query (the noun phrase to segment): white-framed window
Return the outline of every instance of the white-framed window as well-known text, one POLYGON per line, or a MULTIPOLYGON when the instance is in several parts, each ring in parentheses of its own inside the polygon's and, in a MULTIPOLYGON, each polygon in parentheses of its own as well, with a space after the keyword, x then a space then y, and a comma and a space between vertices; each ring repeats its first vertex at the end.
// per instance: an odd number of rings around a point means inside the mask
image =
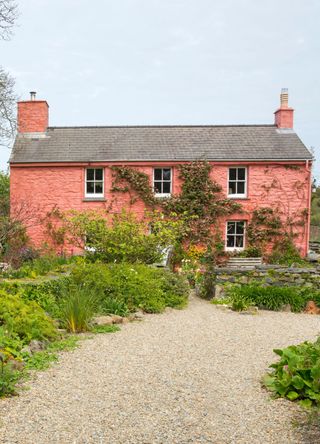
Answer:
POLYGON ((104 195, 104 169, 102 168, 86 168, 85 173, 85 196, 88 197, 103 197, 104 195))
POLYGON ((156 196, 161 197, 170 196, 170 195, 172 191, 172 169, 170 168, 154 168, 153 171, 153 186, 154 192, 156 196))
POLYGON ((243 250, 245 247, 245 225, 246 225, 245 221, 227 221, 226 226, 226 250, 243 250))
POLYGON ((243 198, 247 196, 247 167, 230 167, 228 171, 228 197, 238 197, 243 198))

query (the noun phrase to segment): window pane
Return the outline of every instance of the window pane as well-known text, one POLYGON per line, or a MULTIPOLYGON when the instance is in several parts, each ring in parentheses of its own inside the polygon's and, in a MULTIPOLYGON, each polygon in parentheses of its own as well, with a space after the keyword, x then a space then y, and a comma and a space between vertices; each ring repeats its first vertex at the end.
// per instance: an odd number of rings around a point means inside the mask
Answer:
POLYGON ((229 194, 237 194, 236 189, 236 184, 238 183, 234 182, 229 182, 229 194))
POLYGON ((87 175, 87 177, 86 175, 87 180, 94 180, 94 169, 87 169, 86 171, 87 175))
POLYGON ((243 234, 244 232, 244 222, 237 222, 236 227, 236 234, 243 234))
POLYGON ((170 193, 170 182, 163 182, 163 193, 170 193))
POLYGON ((242 248, 243 246, 243 236, 236 236, 236 247, 242 248))
POLYGON ((236 223, 234 222, 228 222, 227 227, 227 232, 228 234, 232 234, 235 233, 235 227, 236 223))
POLYGON ((234 247, 234 236, 227 236, 227 247, 234 247))
POLYGON ((96 182, 95 185, 95 193, 100 194, 104 193, 103 192, 103 186, 102 182, 96 182))
POLYGON ((162 180, 162 169, 154 169, 154 179, 157 180, 162 180))
POLYGON ((154 182, 154 189, 155 193, 159 193, 163 192, 161 190, 161 184, 163 183, 159 182, 154 182))
POLYGON ((101 169, 95 169, 95 179, 101 181, 103 180, 103 170, 101 169))
POLYGON ((236 168, 230 168, 229 171, 229 180, 236 180, 237 176, 236 178, 236 168))
POLYGON ((238 168, 238 180, 245 180, 245 172, 246 172, 245 168, 238 168))
POLYGON ((238 182, 237 185, 237 194, 245 194, 245 182, 238 182))
POLYGON ((87 182, 86 187, 86 192, 89 194, 94 194, 94 183, 92 182, 87 182))
POLYGON ((163 180, 171 180, 171 169, 163 169, 163 180))

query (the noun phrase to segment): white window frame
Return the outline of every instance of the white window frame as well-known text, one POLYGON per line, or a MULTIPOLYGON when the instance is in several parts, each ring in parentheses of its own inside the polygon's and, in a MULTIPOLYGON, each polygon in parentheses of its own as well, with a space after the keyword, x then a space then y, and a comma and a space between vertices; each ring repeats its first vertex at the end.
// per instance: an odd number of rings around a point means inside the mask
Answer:
MULTIPOLYGON (((85 197, 92 198, 103 198, 104 196, 104 178, 105 174, 104 169, 103 167, 87 167, 85 170, 85 185, 84 183, 85 189, 85 197), (92 169, 95 170, 102 170, 102 189, 102 193, 88 193, 87 190, 87 181, 88 183, 87 176, 87 171, 92 169)), ((92 180, 89 180, 89 182, 93 182, 93 183, 97 182, 101 182, 100 180, 94 180, 96 179, 92 180)))
MULTIPOLYGON (((231 198, 247 198, 247 189, 248 175, 248 171, 247 167, 241 166, 232 166, 228 168, 228 178, 227 187, 228 197, 231 198), (237 193, 235 194, 229 193, 229 185, 230 181, 235 182, 244 182, 244 193, 237 193), (231 180, 230 177, 230 170, 232 169, 236 169, 236 170, 240 169, 240 168, 245 170, 245 180, 238 180, 236 177, 236 180, 231 180)), ((237 175, 238 177, 238 172, 237 175)))
MULTIPOLYGON (((241 251, 245 250, 246 244, 246 221, 242 220, 228 220, 227 222, 226 220, 225 233, 226 231, 225 242, 225 251, 241 251), (228 223, 238 223, 240 222, 244 223, 243 242, 243 247, 239 247, 233 246, 235 247, 229 247, 227 246, 228 240, 228 223)), ((236 231, 234 235, 234 237, 237 236, 236 231)))
POLYGON ((161 166, 163 167, 154 167, 153 170, 153 180, 152 184, 155 197, 161 197, 165 198, 166 197, 170 197, 172 193, 172 188, 173 172, 173 168, 171 167, 161 166), (162 169, 168 169, 170 170, 170 191, 169 193, 157 193, 156 194, 154 185, 155 181, 158 182, 169 182, 169 181, 165 180, 155 180, 155 170, 159 170, 158 169, 164 170, 162 169))

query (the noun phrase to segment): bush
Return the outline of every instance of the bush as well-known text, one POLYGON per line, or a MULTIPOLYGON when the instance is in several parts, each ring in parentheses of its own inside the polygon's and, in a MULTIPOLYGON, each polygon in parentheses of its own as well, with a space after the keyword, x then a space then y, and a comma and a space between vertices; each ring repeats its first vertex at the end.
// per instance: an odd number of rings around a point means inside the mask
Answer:
POLYGON ((8 278, 36 278, 40 276, 44 276, 50 272, 61 272, 65 270, 63 266, 73 261, 73 258, 69 259, 59 256, 43 256, 41 257, 35 258, 32 260, 26 260, 24 264, 19 268, 15 270, 10 270, 6 272, 2 273, 2 276, 8 278))
POLYGON ((3 361, 0 355, 0 398, 6 396, 15 394, 15 388, 16 384, 20 378, 21 375, 18 371, 14 370, 11 362, 5 363, 3 361))
POLYGON ((282 350, 275 349, 274 352, 280 356, 280 360, 269 367, 274 370, 264 378, 264 385, 278 397, 284 397, 292 401, 299 400, 303 406, 310 407, 314 405, 320 406, 320 337, 315 343, 305 342, 296 346, 290 346, 282 350))
POLYGON ((291 287, 264 287, 256 285, 245 285, 241 286, 233 286, 227 290, 227 294, 230 298, 233 304, 237 304, 237 301, 247 301, 248 305, 255 305, 262 309, 273 310, 277 311, 281 309, 283 305, 290 304, 292 311, 297 312, 302 311, 306 304, 306 297, 297 288, 291 287))
POLYGON ((8 293, 14 295, 18 294, 24 301, 34 301, 51 317, 55 319, 60 319, 62 306, 61 302, 62 294, 64 293, 65 289, 69 287, 71 280, 68 276, 62 276, 57 279, 51 279, 34 281, 30 282, 31 281, 8 280, 0 282, 0 291, 1 289, 8 293))
POLYGON ((162 258, 164 249, 172 245, 175 241, 181 223, 167 220, 157 213, 146 216, 143 220, 139 220, 134 213, 128 213, 124 211, 122 213, 111 215, 105 211, 95 211, 74 211, 61 215, 59 231, 62 223, 65 238, 64 242, 74 245, 86 250, 87 257, 92 261, 100 260, 106 263, 116 262, 153 264, 159 262, 162 258))
POLYGON ((86 263, 75 266, 71 273, 71 278, 76 285, 82 285, 94 292, 99 300, 99 305, 102 312, 108 312, 110 305, 110 300, 116 301, 125 305, 129 311, 133 311, 139 308, 147 312, 161 312, 166 306, 181 307, 185 305, 187 300, 189 289, 188 285, 185 279, 166 270, 152 268, 145 265, 113 264, 84 264, 86 263))
POLYGON ((24 301, 19 294, 12 295, 0 290, 0 324, 4 325, 4 326, 9 333, 16 334, 18 337, 26 342, 29 342, 33 339, 43 340, 46 339, 52 339, 56 337, 57 333, 53 322, 36 302, 32 301, 24 301))

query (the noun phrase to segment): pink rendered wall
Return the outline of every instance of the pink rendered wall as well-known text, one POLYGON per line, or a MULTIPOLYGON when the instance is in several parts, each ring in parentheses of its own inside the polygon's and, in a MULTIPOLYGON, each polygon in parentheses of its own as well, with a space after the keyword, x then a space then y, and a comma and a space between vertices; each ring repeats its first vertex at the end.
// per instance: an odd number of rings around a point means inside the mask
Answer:
MULTIPOLYGON (((33 221, 29 222, 28 232, 33 242, 38 246, 47 241, 41 219, 49 211, 55 206, 62 210, 75 209, 79 210, 108 208, 112 200, 112 212, 119 212, 123 207, 128 207, 139 215, 143 216, 144 206, 141 200, 130 206, 128 193, 110 193, 111 181, 111 171, 107 164, 91 165, 90 166, 105 167, 105 188, 104 193, 106 201, 102 202, 85 201, 84 191, 85 165, 71 166, 21 166, 11 165, 11 200, 13 209, 25 206, 35 217, 33 221)), ((282 164, 262 163, 243 164, 247 169, 248 176, 247 199, 237 199, 243 206, 244 212, 227 218, 229 220, 250 220, 253 209, 266 206, 279 209, 284 215, 284 220, 288 217, 294 218, 298 216, 302 210, 310 207, 310 172, 302 161, 297 169, 286 167, 282 164)), ((227 189, 228 167, 233 166, 241 166, 238 164, 218 163, 213 165, 212 178, 221 185, 225 196, 227 195, 227 189)), ((295 241, 303 256, 307 253, 308 245, 308 223, 299 228, 299 235, 295 241)), ((177 165, 170 164, 173 168, 173 193, 179 192, 180 184, 178 177, 177 165)), ((152 177, 153 166, 165 166, 164 164, 146 163, 137 167, 152 177)), ((222 232, 225 236, 225 220, 221 224, 222 232)))

